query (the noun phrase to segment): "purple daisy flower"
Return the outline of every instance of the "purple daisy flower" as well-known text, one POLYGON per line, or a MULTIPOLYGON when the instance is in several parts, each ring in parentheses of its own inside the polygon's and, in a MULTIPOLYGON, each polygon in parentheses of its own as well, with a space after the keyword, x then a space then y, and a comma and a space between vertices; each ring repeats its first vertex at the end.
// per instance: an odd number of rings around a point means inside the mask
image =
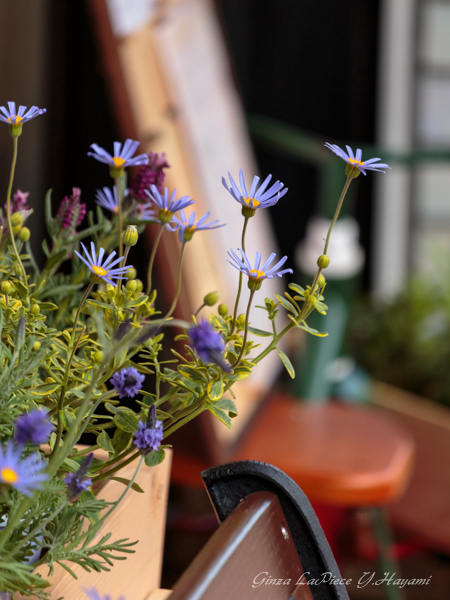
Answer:
POLYGON ((151 192, 146 189, 146 193, 155 205, 159 208, 159 212, 157 220, 158 222, 166 224, 172 221, 173 214, 178 211, 194 203, 194 200, 187 195, 183 196, 176 200, 177 189, 174 190, 169 199, 169 190, 165 186, 163 196, 158 190, 156 186, 152 184, 151 188, 151 192))
POLYGON ((0 485, 4 485, 11 486, 27 496, 31 496, 34 491, 42 489, 42 485, 49 477, 43 472, 46 467, 46 463, 41 459, 40 454, 36 452, 21 460, 22 450, 21 446, 15 447, 12 441, 9 441, 4 448, 0 446, 0 485))
POLYGON ((116 168, 122 168, 140 165, 148 163, 148 155, 144 153, 133 158, 132 157, 139 145, 140 142, 127 139, 123 145, 119 142, 114 142, 114 155, 112 155, 95 143, 90 146, 95 152, 88 152, 88 156, 92 156, 97 160, 110 166, 116 168))
MULTIPOLYGON (((95 588, 91 588, 90 590, 83 588, 83 590, 90 600, 112 600, 112 596, 108 595, 102 597, 99 593, 95 588)), ((121 597, 116 600, 125 600, 125 599, 122 595, 121 597)))
POLYGON ((183 243, 191 240, 196 231, 206 230, 218 228, 225 226, 225 224, 216 224, 220 222, 217 220, 206 223, 206 221, 211 213, 208 212, 198 220, 198 221, 195 225, 195 219, 196 215, 195 212, 191 212, 187 218, 184 211, 182 208, 180 211, 180 217, 174 215, 173 219, 171 223, 176 225, 179 229, 179 239, 181 243, 183 243))
POLYGON ((338 146, 334 144, 325 143, 325 146, 334 152, 338 156, 345 161, 351 166, 356 168, 366 176, 366 170, 368 170, 385 173, 384 168, 391 169, 387 164, 382 163, 374 164, 381 160, 380 158, 373 158, 366 161, 362 161, 362 150, 358 148, 356 151, 356 155, 354 155, 353 150, 347 144, 346 147, 348 154, 338 146))
POLYGON ((156 221, 156 213, 153 208, 154 204, 150 202, 146 204, 136 204, 131 215, 138 220, 143 221, 156 221))
POLYGON ((70 472, 65 476, 64 481, 68 485, 67 494, 68 502, 73 502, 78 498, 82 491, 87 491, 89 487, 92 483, 91 479, 87 477, 87 475, 92 464, 94 456, 92 452, 91 452, 80 465, 79 469, 75 472, 70 472))
POLYGON ((0 111, 4 114, 0 114, 0 120, 11 125, 17 125, 22 124, 42 114, 46 113, 46 109, 40 109, 36 106, 32 106, 27 112, 27 107, 22 105, 19 106, 17 111, 15 102, 8 102, 8 109, 4 106, 0 106, 0 111))
POLYGON ((285 256, 271 268, 270 265, 273 261, 276 255, 275 253, 272 253, 262 267, 260 269, 261 261, 261 255, 258 251, 256 254, 255 265, 253 268, 243 251, 239 249, 242 258, 240 259, 233 250, 228 251, 228 254, 233 261, 228 261, 231 265, 245 274, 252 280, 261 281, 267 278, 271 279, 276 276, 280 277, 286 273, 293 273, 293 270, 289 268, 279 271, 279 268, 287 261, 287 256, 285 256))
POLYGON ((117 214, 118 210, 118 205, 116 188, 114 186, 113 190, 107 187, 103 187, 103 190, 97 189, 96 194, 96 204, 97 204, 108 210, 113 214, 117 214))
POLYGON ((284 196, 288 190, 287 188, 282 189, 284 186, 283 182, 277 181, 266 191, 266 189, 271 181, 272 175, 268 175, 264 182, 260 185, 259 189, 256 189, 261 178, 255 175, 249 193, 247 190, 242 169, 239 171, 241 189, 237 185, 229 172, 230 188, 225 178, 222 178, 222 183, 225 188, 243 207, 253 209, 270 207, 276 204, 280 198, 284 196))
POLYGON ((149 410, 147 419, 145 423, 141 421, 138 424, 138 429, 134 433, 134 440, 133 442, 139 450, 141 454, 145 456, 151 452, 159 449, 164 435, 162 422, 156 418, 156 409, 155 405, 152 405, 149 410))
POLYGON ((119 395, 119 398, 130 397, 134 397, 142 387, 142 385, 145 379, 145 375, 139 373, 135 367, 129 367, 117 372, 110 378, 110 382, 113 386, 115 390, 119 395))
POLYGON ((200 320, 197 325, 191 327, 188 331, 188 335, 192 343, 194 349, 199 358, 205 363, 217 363, 221 368, 227 372, 231 371, 230 367, 223 359, 222 354, 225 348, 225 343, 221 334, 217 331, 205 320, 200 320))
POLYGON ((111 285, 116 286, 116 284, 112 279, 123 279, 122 275, 128 272, 132 267, 129 265, 125 267, 111 268, 122 261, 123 257, 118 258, 113 262, 111 262, 116 254, 114 250, 107 259, 103 261, 105 250, 101 247, 97 258, 94 242, 91 242, 91 256, 82 242, 81 245, 87 258, 85 258, 79 253, 76 250, 75 253, 95 275, 111 285))
POLYGON ((30 442, 35 445, 43 444, 47 442, 55 426, 48 420, 46 411, 42 409, 38 409, 22 415, 15 421, 15 433, 14 440, 19 444, 24 445, 30 442))

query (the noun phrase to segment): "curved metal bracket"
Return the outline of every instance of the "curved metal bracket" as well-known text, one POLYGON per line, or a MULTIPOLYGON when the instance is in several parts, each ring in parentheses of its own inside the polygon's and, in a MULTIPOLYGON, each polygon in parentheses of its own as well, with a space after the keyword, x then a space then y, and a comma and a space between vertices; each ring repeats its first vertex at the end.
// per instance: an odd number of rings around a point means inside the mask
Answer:
POLYGON ((220 523, 233 511, 243 498, 254 492, 265 491, 274 493, 278 498, 293 537, 307 580, 323 581, 310 587, 315 600, 349 600, 345 585, 329 545, 315 513, 307 497, 295 482, 281 470, 269 464, 251 460, 226 463, 202 472, 202 478, 220 523))

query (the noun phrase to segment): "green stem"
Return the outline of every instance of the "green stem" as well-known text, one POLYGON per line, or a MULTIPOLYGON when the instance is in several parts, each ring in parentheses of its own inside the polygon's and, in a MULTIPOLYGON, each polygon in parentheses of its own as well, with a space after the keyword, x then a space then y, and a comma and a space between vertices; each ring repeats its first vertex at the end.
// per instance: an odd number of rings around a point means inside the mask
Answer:
POLYGON ((200 312, 206 305, 204 302, 197 310, 194 315, 196 318, 200 312))
POLYGON ((73 345, 76 332, 76 329, 78 322, 79 317, 84 304, 88 296, 94 285, 94 283, 90 282, 88 287, 83 297, 77 310, 77 311, 74 322, 71 337, 71 344, 73 345))
POLYGON ((109 477, 123 468, 135 460, 140 453, 139 450, 133 454, 126 460, 122 462, 113 468, 105 471, 103 469, 110 465, 104 465, 102 470, 101 474, 92 479, 92 484, 103 480, 109 477))
POLYGON ((83 539, 89 535, 92 535, 94 528, 96 532, 107 518, 119 505, 129 490, 132 486, 139 472, 144 460, 144 456, 141 456, 138 466, 132 478, 126 487, 125 490, 119 498, 114 504, 108 512, 97 521, 93 527, 89 528, 80 536, 69 545, 65 549, 66 552, 71 550, 77 546, 83 539))
POLYGON ((119 245, 118 243, 119 251, 119 256, 122 257, 123 255, 123 243, 122 236, 123 222, 122 205, 122 201, 121 197, 120 192, 119 178, 115 177, 114 179, 116 191, 118 206, 117 214, 118 218, 118 227, 119 245))
POLYGON ((164 433, 164 439, 165 439, 177 430, 195 418, 207 409, 207 406, 202 404, 199 408, 181 420, 176 423, 166 431, 164 433))
POLYGON ((13 247, 13 251, 17 261, 21 268, 24 280, 24 284, 28 289, 26 273, 18 252, 15 241, 13 231, 11 220, 11 210, 10 203, 13 183, 16 164, 17 163, 18 137, 13 136, 13 155, 8 186, 7 193, 6 208, 8 227, 9 236, 13 247))
POLYGON ((17 509, 8 519, 8 523, 1 533, 0 538, 0 552, 5 545, 9 540, 12 532, 17 524, 30 507, 34 501, 30 498, 27 497, 22 500, 17 509))
MULTIPOLYGON (((242 286, 242 282, 243 274, 240 270, 239 277, 239 282, 237 295, 234 310, 232 323, 231 324, 230 335, 232 335, 235 327, 237 316, 238 306, 240 298, 242 286)), ((245 217, 243 229, 241 242, 242 250, 245 254, 245 238, 246 230, 249 219, 249 217, 245 217)))
POLYGON ((152 250, 151 255, 149 260, 147 280, 147 288, 146 295, 149 296, 152 288, 152 272, 157 248, 163 232, 164 224, 161 223, 158 230, 152 250))
POLYGON ((242 346, 240 353, 236 362, 232 367, 235 368, 238 366, 244 354, 245 350, 248 332, 249 322, 249 318, 251 306, 254 294, 255 294, 255 290, 251 290, 248 304, 246 314, 245 325, 244 336, 242 346))
POLYGON ((181 248, 180 257, 178 267, 177 286, 174 299, 170 308, 168 312, 163 319, 166 319, 170 317, 175 309, 178 299, 179 294, 181 289, 182 269, 182 265, 184 253, 186 242, 184 242, 181 248))

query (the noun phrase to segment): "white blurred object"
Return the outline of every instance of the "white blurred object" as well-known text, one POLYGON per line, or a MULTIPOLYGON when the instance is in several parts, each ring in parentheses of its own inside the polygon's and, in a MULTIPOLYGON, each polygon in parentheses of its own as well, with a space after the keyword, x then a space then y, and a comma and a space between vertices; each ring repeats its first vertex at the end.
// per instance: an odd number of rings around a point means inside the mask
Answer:
MULTIPOLYGON (((343 217, 336 222, 331 235, 327 253, 330 258, 330 263, 324 274, 327 279, 346 279, 357 275, 363 268, 365 257, 364 251, 358 242, 359 234, 359 227, 355 219, 351 217, 343 217)), ((323 253, 324 244, 331 221, 320 217, 314 217, 308 222, 306 238, 298 246, 296 252, 296 263, 299 269, 307 274, 314 275, 317 270, 317 260, 323 253)))

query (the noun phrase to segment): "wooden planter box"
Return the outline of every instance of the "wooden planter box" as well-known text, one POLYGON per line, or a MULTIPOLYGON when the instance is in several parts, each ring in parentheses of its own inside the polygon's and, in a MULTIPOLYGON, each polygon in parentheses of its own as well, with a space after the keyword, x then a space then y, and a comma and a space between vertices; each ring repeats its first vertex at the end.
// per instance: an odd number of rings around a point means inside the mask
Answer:
MULTIPOLYGON (((70 564, 70 568, 76 573, 78 579, 74 579, 64 568, 56 564, 54 574, 48 579, 48 565, 41 565, 37 570, 44 578, 51 581, 52 587, 47 589, 54 600, 62 597, 66 600, 81 600, 86 597, 81 589, 96 587, 102 597, 109 593, 113 599, 123 596, 129 600, 148 600, 160 586, 169 481, 170 477, 171 451, 166 450, 166 458, 162 464, 152 468, 142 467, 136 480, 145 493, 140 493, 130 490, 119 506, 106 520, 92 544, 99 540, 107 531, 112 533, 111 541, 127 538, 131 541, 140 540, 133 548, 136 553, 123 555, 127 559, 115 561, 111 571, 87 572, 78 565, 70 564)), ((124 485, 115 481, 108 481, 98 496, 108 501, 116 501, 124 489, 124 485)), ((131 479, 137 466, 137 461, 123 468, 119 476, 131 479)), ((16 600, 25 600, 25 597, 16 595, 16 600)))
POLYGON ((416 447, 416 454, 411 479, 403 496, 389 507, 393 523, 397 526, 421 541, 427 543, 433 549, 449 554, 450 548, 450 410, 446 407, 385 384, 377 383, 374 392, 374 402, 413 436, 416 447))

